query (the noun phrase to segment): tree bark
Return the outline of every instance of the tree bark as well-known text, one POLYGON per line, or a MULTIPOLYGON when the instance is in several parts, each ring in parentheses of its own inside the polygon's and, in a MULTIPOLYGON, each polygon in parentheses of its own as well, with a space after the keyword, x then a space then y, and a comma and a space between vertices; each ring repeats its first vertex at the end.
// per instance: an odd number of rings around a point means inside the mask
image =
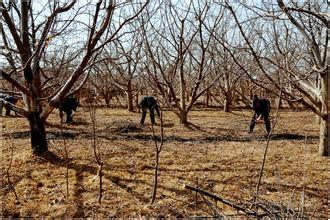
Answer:
POLYGON ((224 103, 224 112, 230 112, 230 102, 226 99, 224 103))
POLYGON ((183 124, 187 124, 188 123, 187 118, 188 113, 184 111, 180 111, 180 123, 183 124))
POLYGON ((30 114, 29 112, 28 120, 30 125, 31 141, 31 145, 33 153, 37 155, 40 155, 48 151, 48 147, 46 138, 46 134, 44 122, 40 117, 40 112, 31 112, 30 114))
POLYGON ((183 73, 180 72, 179 76, 180 78, 179 77, 180 81, 180 105, 182 109, 185 109, 186 107, 186 100, 185 87, 185 83, 183 73))
POLYGON ((155 201, 157 192, 158 180, 158 175, 159 159, 159 153, 160 153, 157 148, 156 157, 156 163, 155 167, 154 180, 153 193, 151 203, 152 205, 155 201))
POLYGON ((206 107, 210 107, 210 103, 209 105, 210 99, 210 92, 208 89, 206 92, 206 107))
POLYGON ((328 136, 328 103, 329 105, 328 96, 328 72, 326 69, 325 71, 321 76, 321 90, 322 102, 321 111, 325 116, 321 118, 320 126, 319 155, 322 156, 329 156, 328 136))
POLYGON ((320 138, 319 147, 319 156, 329 156, 329 150, 328 141, 327 136, 328 138, 328 132, 327 119, 322 118, 321 120, 320 127, 320 133, 319 140, 320 138))
POLYGON ((224 112, 230 112, 230 105, 232 104, 231 95, 228 93, 227 93, 225 98, 224 105, 224 112))
POLYGON ((112 100, 108 97, 105 97, 105 101, 107 109, 108 108, 110 108, 110 100, 112 100))
POLYGON ((321 119, 320 124, 319 153, 320 156, 329 156, 328 136, 328 88, 328 72, 324 72, 322 77, 321 80, 321 89, 322 101, 322 105, 321 109, 322 113, 324 113, 325 116, 324 117, 320 117, 321 119))
POLYGON ((133 111, 133 101, 132 86, 131 81, 128 81, 127 89, 126 94, 127 92, 127 110, 131 112, 133 111))
POLYGON ((136 107, 138 110, 137 109, 138 113, 140 113, 139 100, 139 93, 138 91, 135 97, 135 103, 136 107))

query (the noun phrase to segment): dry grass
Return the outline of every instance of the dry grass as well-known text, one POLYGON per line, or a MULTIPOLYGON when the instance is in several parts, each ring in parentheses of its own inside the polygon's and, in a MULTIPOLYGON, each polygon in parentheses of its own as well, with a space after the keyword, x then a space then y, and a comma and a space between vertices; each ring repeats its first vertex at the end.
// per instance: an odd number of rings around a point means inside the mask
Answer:
MULTIPOLYGON (((134 126, 124 130, 129 126, 138 124, 140 116, 136 113, 129 113, 124 110, 114 109, 98 109, 96 115, 98 123, 98 140, 104 163, 104 190, 102 204, 97 204, 98 182, 93 180, 98 168, 91 147, 91 123, 87 109, 80 108, 74 118, 76 122, 72 125, 65 125, 62 133, 57 112, 50 116, 47 127, 48 135, 51 143, 49 148, 53 156, 47 160, 31 155, 27 122, 24 118, 4 117, 2 123, 3 133, 1 150, 2 154, 2 170, 5 169, 10 159, 10 151, 6 143, 13 140, 15 149, 11 178, 20 200, 16 201, 2 172, 2 183, 1 187, 3 216, 30 216, 34 217, 49 216, 58 217, 62 216, 79 217, 96 216, 103 217, 174 216, 178 217, 197 216, 212 216, 211 210, 202 202, 202 198, 198 197, 198 203, 195 207, 195 194, 182 188, 183 184, 195 185, 197 181, 200 187, 228 199, 239 201, 246 201, 252 198, 260 168, 265 142, 264 132, 259 124, 252 135, 246 133, 251 113, 247 111, 235 111, 231 114, 220 111, 192 111, 188 118, 192 124, 188 127, 178 124, 176 116, 170 112, 164 112, 165 134, 165 144, 160 157, 160 171, 158 195, 155 205, 149 205, 152 193, 154 150, 151 132, 146 128, 134 130, 134 126), (69 174, 69 198, 65 197, 65 173, 64 143, 68 147, 70 159, 69 174)), ((300 204, 302 190, 305 185, 305 212, 318 217, 327 217, 327 203, 328 159, 317 157, 318 128, 313 114, 308 112, 282 112, 271 143, 260 190, 262 197, 279 204, 291 203, 291 207, 297 208, 300 204), (305 145, 305 134, 309 138, 305 145)), ((218 209, 227 214, 237 213, 231 208, 218 203, 218 209)))

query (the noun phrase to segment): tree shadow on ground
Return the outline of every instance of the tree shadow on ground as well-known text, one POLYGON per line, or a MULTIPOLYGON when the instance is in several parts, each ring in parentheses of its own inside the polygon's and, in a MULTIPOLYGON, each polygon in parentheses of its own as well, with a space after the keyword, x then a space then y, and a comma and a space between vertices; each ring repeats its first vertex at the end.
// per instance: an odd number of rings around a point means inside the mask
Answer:
MULTIPOLYGON (((257 134, 253 135, 251 134, 241 135, 243 134, 228 133, 217 135, 205 131, 203 132, 208 135, 194 138, 190 137, 185 137, 174 135, 168 135, 163 138, 164 142, 179 142, 184 143, 188 142, 205 143, 219 142, 223 141, 234 142, 243 142, 260 141, 264 141, 267 139, 267 135, 261 134, 257 134)), ((113 140, 134 141, 132 140, 150 141, 154 140, 153 134, 139 133, 141 132, 128 133, 126 132, 113 134, 112 132, 107 132, 103 131, 96 134, 97 138, 103 138, 109 140, 113 140)), ((69 139, 78 139, 84 138, 88 139, 92 138, 92 133, 85 131, 76 132, 62 131, 53 131, 47 133, 47 140, 53 140, 60 139, 58 140, 69 139)), ((275 141, 280 140, 305 140, 306 136, 305 135, 290 133, 275 133, 271 135, 271 140, 275 141)), ((4 133, 3 136, 5 138, 18 138, 25 139, 30 138, 30 131, 13 131, 15 132, 4 133)), ((320 138, 316 135, 307 135, 307 141, 314 141, 320 138)), ((156 134, 156 140, 160 141, 160 136, 156 134)), ((193 126, 197 129, 202 129, 198 126, 193 126)))
MULTIPOLYGON (((84 213, 83 210, 83 203, 81 195, 85 190, 83 186, 84 178, 82 173, 86 172, 92 175, 96 175, 98 170, 95 163, 95 167, 91 165, 86 164, 82 164, 70 163, 68 168, 75 171, 75 175, 76 181, 74 185, 75 186, 73 194, 77 210, 74 216, 77 217, 82 217, 84 213)), ((133 179, 115 176, 107 174, 107 172, 111 172, 113 166, 104 166, 104 170, 103 175, 106 179, 108 179, 114 184, 122 189, 136 198, 141 202, 146 203, 150 202, 149 196, 143 193, 140 193, 133 188, 129 186, 129 183, 142 184, 146 186, 153 187, 152 179, 149 183, 144 180, 133 179), (106 169, 108 167, 111 169, 106 169)), ((49 151, 43 155, 44 156, 39 159, 44 162, 48 162, 56 166, 61 167, 66 167, 65 158, 62 158, 54 153, 49 151)), ((166 191, 178 193, 185 193, 185 190, 177 189, 166 186, 159 184, 158 188, 166 191)), ((126 169, 128 167, 122 167, 122 171, 125 171, 129 173, 126 169)))
MULTIPOLYGON (((81 134, 82 133, 73 132, 59 131, 55 131, 53 132, 47 132, 47 138, 48 140, 59 139, 73 139, 77 136, 81 134)), ((5 133, 4 132, 3 137, 7 138, 11 138, 18 139, 16 138, 22 139, 26 139, 30 138, 30 131, 14 131, 16 132, 5 133)))
MULTIPOLYGON (((72 217, 84 217, 84 207, 82 198, 81 194, 86 191, 85 190, 83 186, 84 180, 83 172, 87 172, 95 175, 97 172, 97 168, 90 165, 84 164, 69 163, 69 164, 68 169, 71 170, 75 171, 75 180, 73 192, 73 200, 76 207, 76 209, 75 213, 73 213, 72 217)), ((66 162, 65 158, 63 158, 50 151, 49 151, 45 153, 39 158, 44 162, 48 162, 56 166, 61 167, 65 167, 66 169, 66 162)))
POLYGON ((71 130, 84 131, 86 130, 86 126, 90 124, 86 122, 74 122, 67 124, 68 123, 63 123, 62 126, 60 122, 55 124, 47 122, 46 121, 46 126, 52 128, 56 128, 62 130, 71 130), (83 125, 85 127, 78 127, 79 125, 83 125))
POLYGON ((189 123, 184 124, 185 127, 193 131, 197 131, 207 134, 212 135, 216 135, 216 134, 206 130, 207 129, 204 129, 200 126, 196 125, 192 123, 188 122, 189 123))
MULTIPOLYGON (((84 207, 81 194, 86 191, 83 186, 84 180, 83 172, 86 172, 92 175, 96 175, 98 170, 95 163, 95 167, 91 165, 86 164, 82 164, 70 163, 68 168, 75 171, 75 180, 73 194, 74 198, 74 202, 76 206, 76 211, 72 217, 83 217, 85 213, 84 212, 84 207)), ((103 176, 128 193, 129 193, 140 201, 145 203, 149 203, 149 199, 142 193, 138 192, 131 187, 127 186, 129 185, 124 183, 129 181, 134 183, 134 180, 124 179, 106 174, 106 172, 112 170, 104 170, 103 176)), ((44 162, 48 162, 56 166, 61 167, 66 167, 65 159, 60 157, 54 153, 49 151, 43 155, 40 159, 44 162)))

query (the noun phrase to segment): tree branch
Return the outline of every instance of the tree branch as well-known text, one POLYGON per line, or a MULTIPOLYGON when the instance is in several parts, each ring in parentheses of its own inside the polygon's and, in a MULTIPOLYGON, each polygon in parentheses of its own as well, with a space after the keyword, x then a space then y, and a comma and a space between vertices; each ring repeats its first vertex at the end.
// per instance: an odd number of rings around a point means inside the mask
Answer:
POLYGON ((10 83, 15 87, 21 91, 28 96, 31 96, 31 94, 28 88, 24 86, 19 82, 11 77, 10 74, 9 74, 2 70, 0 70, 0 76, 2 77, 10 83))
POLYGON ((29 113, 24 109, 13 104, 12 103, 5 100, 1 98, 0 97, 0 102, 3 102, 5 106, 7 106, 12 110, 20 114, 25 117, 28 117, 29 115, 29 113))

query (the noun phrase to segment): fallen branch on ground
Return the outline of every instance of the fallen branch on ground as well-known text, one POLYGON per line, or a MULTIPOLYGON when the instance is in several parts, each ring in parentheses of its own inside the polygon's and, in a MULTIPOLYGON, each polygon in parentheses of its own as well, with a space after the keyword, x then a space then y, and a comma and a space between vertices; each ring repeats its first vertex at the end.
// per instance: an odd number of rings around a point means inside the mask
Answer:
POLYGON ((233 202, 226 199, 222 198, 219 196, 213 194, 204 190, 188 185, 184 185, 184 188, 187 189, 200 193, 206 196, 208 196, 214 199, 232 207, 249 215, 256 216, 257 216, 257 213, 244 207, 240 205, 238 205, 233 202))
POLYGON ((243 212, 248 215, 259 217, 259 218, 267 216, 272 217, 297 217, 296 213, 298 213, 296 211, 273 203, 263 199, 259 199, 258 203, 252 199, 252 205, 251 202, 243 202, 243 205, 237 204, 236 202, 225 199, 217 195, 211 193, 202 189, 188 185, 184 185, 184 188, 187 189, 194 191, 206 196, 210 197, 215 200, 218 201, 222 202, 224 204, 243 212), (251 208, 246 208, 248 207, 253 207, 257 210, 251 210, 251 208), (259 208, 264 211, 262 212, 258 212, 258 208, 259 208), (287 213, 285 214, 283 213, 283 209, 287 213))

